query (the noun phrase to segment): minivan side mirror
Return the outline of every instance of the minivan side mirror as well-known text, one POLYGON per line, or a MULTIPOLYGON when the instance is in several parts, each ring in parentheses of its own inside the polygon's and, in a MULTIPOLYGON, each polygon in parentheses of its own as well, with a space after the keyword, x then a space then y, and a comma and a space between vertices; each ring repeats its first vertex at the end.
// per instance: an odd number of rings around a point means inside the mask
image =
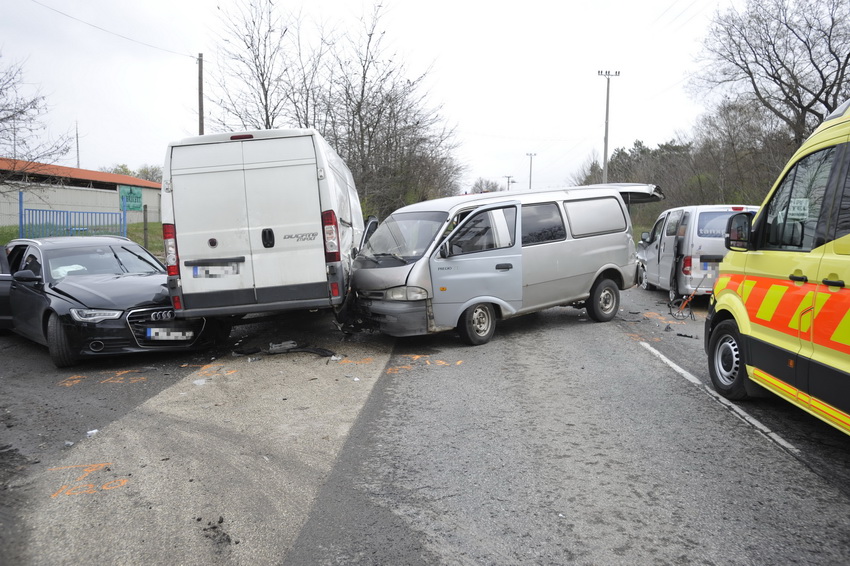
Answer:
POLYGON ((743 212, 732 215, 728 218, 724 241, 726 248, 733 251, 747 251, 752 249, 752 215, 747 212, 743 212))
POLYGON ((640 240, 643 242, 648 242, 649 240, 650 235, 649 232, 642 232, 640 235, 640 240))
POLYGON ((451 256, 451 245, 449 241, 445 240, 440 244, 438 252, 439 257, 444 259, 451 256))

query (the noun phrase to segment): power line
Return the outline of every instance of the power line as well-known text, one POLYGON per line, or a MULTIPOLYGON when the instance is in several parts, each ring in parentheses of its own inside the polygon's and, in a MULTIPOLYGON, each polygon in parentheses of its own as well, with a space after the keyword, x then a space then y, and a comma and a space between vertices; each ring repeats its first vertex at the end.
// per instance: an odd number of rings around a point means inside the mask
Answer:
POLYGON ((89 26, 98 30, 135 43, 175 55, 189 57, 193 59, 197 59, 197 56, 177 52, 137 40, 109 30, 96 25, 78 18, 35 0, 30 0, 34 3, 68 18, 89 26))

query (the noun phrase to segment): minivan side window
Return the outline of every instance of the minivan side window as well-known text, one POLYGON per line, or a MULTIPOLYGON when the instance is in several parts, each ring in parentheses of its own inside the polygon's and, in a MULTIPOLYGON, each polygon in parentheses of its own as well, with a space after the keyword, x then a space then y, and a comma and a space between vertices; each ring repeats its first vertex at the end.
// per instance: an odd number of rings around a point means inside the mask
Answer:
POLYGON ((626 231, 627 223, 624 211, 618 200, 612 197, 569 201, 564 203, 573 236, 578 238, 601 234, 621 232, 626 231))
POLYGON ((835 240, 850 234, 850 172, 849 170, 843 185, 841 202, 839 207, 837 223, 835 235, 835 240))
POLYGON ((665 236, 673 236, 677 235, 677 229, 679 225, 680 220, 682 216, 683 212, 682 210, 672 211, 669 215, 665 230, 665 236))
POLYGON ((766 209, 762 249, 782 250, 807 252, 815 247, 815 232, 835 154, 835 147, 831 147, 811 154, 798 161, 784 178, 767 205, 766 209))
POLYGON ((512 207, 481 211, 473 215, 452 237, 450 241, 452 254, 457 255, 478 252, 487 250, 512 247, 516 237, 516 209, 512 207))
POLYGON ((566 239, 566 230, 563 219, 556 203, 522 205, 522 245, 527 246, 566 239))

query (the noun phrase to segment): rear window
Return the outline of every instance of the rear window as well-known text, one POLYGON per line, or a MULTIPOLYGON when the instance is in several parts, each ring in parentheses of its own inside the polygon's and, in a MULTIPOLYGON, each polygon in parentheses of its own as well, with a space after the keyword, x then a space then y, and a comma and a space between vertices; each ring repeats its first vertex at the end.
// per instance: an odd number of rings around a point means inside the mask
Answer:
POLYGON ((697 232, 698 237, 717 238, 723 238, 725 231, 728 219, 735 212, 731 211, 716 211, 714 212, 701 212, 698 217, 697 232))
POLYGON ((610 197, 595 199, 564 202, 573 236, 577 238, 601 234, 626 231, 627 223, 624 211, 617 199, 610 197))

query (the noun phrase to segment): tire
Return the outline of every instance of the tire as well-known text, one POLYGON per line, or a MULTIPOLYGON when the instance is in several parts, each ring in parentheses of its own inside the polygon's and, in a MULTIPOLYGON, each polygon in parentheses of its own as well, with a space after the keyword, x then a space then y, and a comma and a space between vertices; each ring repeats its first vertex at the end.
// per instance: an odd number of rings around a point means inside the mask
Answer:
POLYGON ((674 300, 675 300, 681 296, 678 292, 677 284, 674 280, 671 284, 669 291, 669 300, 671 304, 674 300))
POLYGON ((53 313, 48 320, 47 335, 47 341, 50 357, 57 369, 74 365, 78 360, 77 356, 71 348, 70 343, 57 314, 53 313))
POLYGON ((487 343, 492 337, 495 331, 496 322, 494 309, 490 303, 480 303, 467 308, 462 314, 459 321, 457 329, 462 340, 469 345, 479 345, 487 343))
POLYGON ((645 266, 642 264, 640 264, 638 270, 638 283, 641 289, 646 290, 652 290, 656 287, 650 283, 649 284, 645 266))
POLYGON ((713 331, 709 342, 708 363, 711 380, 716 391, 725 398, 731 400, 744 400, 749 398, 746 388, 747 374, 745 357, 740 334, 737 325, 734 320, 724 320, 717 325, 713 331))
POLYGON ((589 317, 596 322, 607 322, 613 319, 619 310, 620 299, 619 290, 616 284, 611 279, 599 279, 591 289, 590 296, 586 305, 586 310, 589 317))

